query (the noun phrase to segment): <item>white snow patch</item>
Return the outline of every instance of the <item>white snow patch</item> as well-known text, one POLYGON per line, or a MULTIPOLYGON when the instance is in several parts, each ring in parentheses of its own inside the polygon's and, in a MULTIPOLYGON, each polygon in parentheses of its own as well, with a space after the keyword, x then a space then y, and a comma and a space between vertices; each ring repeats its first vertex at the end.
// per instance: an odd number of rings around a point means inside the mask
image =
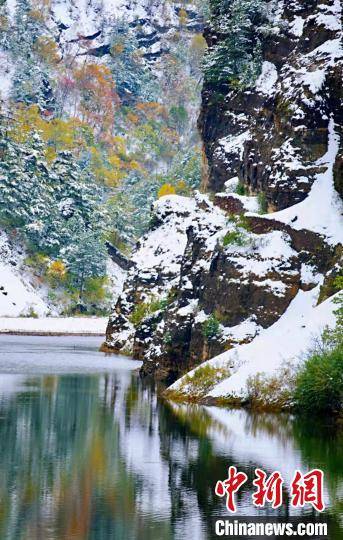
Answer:
POLYGON ((315 18, 317 24, 320 25, 324 26, 325 28, 329 30, 334 31, 340 30, 341 26, 340 21, 337 15, 335 14, 327 14, 319 13, 315 18))
POLYGON ((233 327, 225 327, 223 331, 223 335, 227 338, 229 338, 237 342, 243 341, 248 338, 254 337, 261 331, 261 327, 252 319, 254 318, 250 318, 237 325, 233 327))
MULTIPOLYGON (((249 212, 256 213, 259 211, 259 206, 258 197, 254 196, 247 196, 239 195, 235 193, 231 193, 230 196, 236 199, 237 199, 243 204, 245 211, 249 212)), ((219 196, 221 195, 220 193, 216 195, 219 196)), ((223 194, 224 197, 226 195, 224 194, 223 194)))
POLYGON ((224 185, 225 185, 225 191, 228 193, 236 192, 235 191, 239 183, 239 178, 237 177, 233 177, 226 181, 224 185))
POLYGON ((295 16, 295 17, 290 26, 290 29, 291 33, 297 37, 302 37, 305 21, 306 20, 299 16, 295 16))
POLYGON ((133 260, 139 269, 154 269, 162 267, 170 271, 170 265, 175 263, 176 259, 183 255, 187 242, 186 229, 192 220, 192 214, 195 209, 195 203, 194 199, 174 195, 162 197, 155 204, 155 208, 156 216, 165 219, 163 225, 152 231, 146 236, 137 252, 133 255, 133 260))
POLYGON ((0 262, 0 316, 5 317, 16 317, 28 314, 33 311, 40 317, 44 316, 48 313, 49 309, 47 305, 37 293, 32 286, 22 280, 21 276, 17 271, 7 264, 3 262, 0 262))
POLYGON ((193 314, 198 304, 198 300, 191 300, 187 305, 181 308, 177 311, 177 314, 181 317, 188 317, 188 316, 193 314))
POLYGON ((312 71, 306 70, 304 67, 304 74, 302 78, 303 85, 309 87, 310 91, 314 94, 318 93, 323 86, 325 81, 327 72, 325 68, 323 69, 319 69, 312 71))
POLYGON ((262 71, 259 77, 256 82, 256 90, 264 94, 270 95, 276 84, 278 77, 276 66, 272 63, 268 61, 264 61, 262 65, 262 71))
POLYGON ((124 283, 127 276, 127 272, 118 266, 113 260, 109 258, 107 262, 107 276, 109 277, 112 297, 114 303, 116 302, 123 289, 124 283))
POLYGON ((210 317, 202 310, 198 312, 194 320, 194 323, 197 324, 201 324, 205 322, 210 317))
POLYGON ((244 149, 244 143, 251 139, 251 134, 249 130, 246 131, 236 136, 230 135, 226 137, 219 140, 219 146, 216 151, 217 152, 221 150, 226 154, 234 153, 239 155, 242 160, 244 149))

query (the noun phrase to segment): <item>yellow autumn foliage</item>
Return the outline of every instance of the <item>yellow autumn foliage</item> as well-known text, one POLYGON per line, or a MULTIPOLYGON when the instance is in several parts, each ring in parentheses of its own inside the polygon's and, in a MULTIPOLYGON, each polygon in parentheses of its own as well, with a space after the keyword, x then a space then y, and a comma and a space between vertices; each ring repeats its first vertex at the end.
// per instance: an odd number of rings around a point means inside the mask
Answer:
POLYGON ((183 8, 181 9, 180 10, 178 16, 179 17, 179 21, 181 25, 185 25, 187 23, 188 17, 187 11, 183 8))
POLYGON ((34 50, 43 61, 51 65, 57 64, 60 60, 60 56, 58 47, 54 39, 48 36, 40 36, 36 41, 34 45, 34 50))
POLYGON ((120 43, 116 43, 118 44, 114 44, 111 48, 111 52, 110 50, 112 56, 114 56, 119 55, 123 53, 125 48, 124 44, 120 43))
POLYGON ((203 53, 207 48, 207 43, 203 35, 199 33, 199 34, 194 35, 191 42, 191 49, 199 53, 203 53))
POLYGON ((90 156, 90 167, 97 180, 109 186, 115 186, 124 176, 128 170, 136 170, 140 167, 136 160, 130 160, 127 154, 125 139, 120 136, 114 136, 108 135, 101 138, 100 144, 96 144, 94 133, 91 127, 86 123, 77 118, 73 117, 65 120, 60 118, 44 119, 41 114, 37 105, 27 106, 19 104, 14 111, 14 120, 10 128, 10 137, 18 143, 24 143, 28 141, 34 132, 39 133, 42 139, 46 144, 45 157, 49 163, 53 162, 60 151, 71 151, 77 157, 83 152, 88 152, 90 156))
POLYGON ((159 199, 164 196, 170 195, 174 195, 176 194, 176 190, 175 187, 170 184, 166 183, 167 184, 162 185, 159 191, 158 192, 158 197, 159 199))
POLYGON ((67 272, 66 268, 63 262, 59 260, 55 260, 57 261, 52 261, 47 270, 47 276, 51 279, 55 280, 56 281, 62 281, 65 279, 67 272))

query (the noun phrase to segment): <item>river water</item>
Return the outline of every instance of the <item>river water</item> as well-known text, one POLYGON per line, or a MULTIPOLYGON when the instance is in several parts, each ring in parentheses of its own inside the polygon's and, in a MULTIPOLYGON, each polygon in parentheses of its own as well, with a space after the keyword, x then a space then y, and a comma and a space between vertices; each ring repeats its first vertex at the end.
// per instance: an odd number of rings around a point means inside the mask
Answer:
MULTIPOLYGON (((252 504, 254 470, 258 467, 269 473, 279 470, 288 486, 296 469, 306 472, 314 468, 322 468, 325 474, 325 501, 334 522, 330 538, 343 538, 338 529, 343 507, 343 449, 342 432, 327 422, 297 420, 289 415, 257 414, 214 407, 176 405, 159 399, 154 384, 140 380, 136 370, 141 363, 114 356, 97 353, 100 338, 0 336, 0 540, 29 540, 131 540, 206 539, 212 537, 214 518, 227 515, 224 501, 213 493, 217 480, 226 478, 228 465, 235 465, 237 469, 248 474, 250 481, 237 493, 238 515, 265 515, 268 510, 257 510, 252 504)), ((291 512, 287 488, 284 494, 284 505, 274 513, 287 516, 291 512)), ((304 508, 306 514, 312 510, 304 508)))

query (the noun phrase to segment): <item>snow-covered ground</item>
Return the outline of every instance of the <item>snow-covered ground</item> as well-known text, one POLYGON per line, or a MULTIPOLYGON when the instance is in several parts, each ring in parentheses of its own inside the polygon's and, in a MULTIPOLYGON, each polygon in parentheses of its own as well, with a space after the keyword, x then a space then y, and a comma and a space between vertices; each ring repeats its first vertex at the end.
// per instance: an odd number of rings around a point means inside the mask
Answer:
MULTIPOLYGON (((245 398, 247 391, 246 384, 249 377, 261 372, 271 375, 276 373, 280 367, 290 362, 300 361, 301 355, 313 346, 315 339, 319 337, 326 326, 332 327, 336 324, 334 312, 337 307, 333 302, 333 297, 316 306, 320 289, 320 285, 315 288, 309 292, 300 291, 283 316, 273 325, 265 330, 250 343, 238 346, 214 358, 206 363, 218 367, 230 367, 234 365, 228 378, 218 384, 209 392, 208 397, 234 397, 245 398)), ((183 377, 170 388, 177 391, 184 382, 183 377)), ((187 374, 192 376, 195 370, 187 374)), ((188 390, 183 386, 182 391, 188 390)))
POLYGON ((31 311, 40 316, 45 316, 48 311, 48 306, 42 299, 32 286, 28 282, 23 280, 17 272, 9 266, 4 263, 0 262, 0 315, 6 317, 17 317, 21 315, 29 315, 31 311))
POLYGON ((100 318, 96 317, 92 318, 81 317, 67 318, 43 318, 39 319, 33 318, 18 318, 20 317, 10 318, 2 317, 0 320, 0 334, 8 333, 54 335, 105 335, 108 318, 100 318))
MULTIPOLYGON (((57 318, 63 309, 62 305, 52 305, 49 301, 49 289, 47 285, 29 272, 29 268, 25 264, 25 251, 21 246, 13 244, 4 232, 0 230, 0 332, 39 333, 75 334, 80 333, 104 335, 108 318, 74 318, 57 318)), ((107 262, 107 273, 109 278, 112 300, 114 304, 122 290, 127 272, 123 270, 109 258, 107 262)))
POLYGON ((12 243, 4 232, 0 230, 0 317, 12 317, 27 316, 33 312, 40 317, 46 316, 51 309, 44 298, 46 292, 41 288, 35 288, 32 283, 32 277, 23 266, 23 262, 25 257, 25 252, 21 247, 12 243))

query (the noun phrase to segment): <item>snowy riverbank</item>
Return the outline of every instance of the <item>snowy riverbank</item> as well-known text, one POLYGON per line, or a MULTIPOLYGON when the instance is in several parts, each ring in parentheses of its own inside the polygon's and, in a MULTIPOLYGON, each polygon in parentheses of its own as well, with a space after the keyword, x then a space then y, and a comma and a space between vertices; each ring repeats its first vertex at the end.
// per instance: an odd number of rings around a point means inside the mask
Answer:
POLYGON ((2 317, 0 320, 0 334, 14 334, 37 335, 95 335, 104 336, 108 320, 107 318, 100 318, 96 317, 92 318, 81 317, 67 318, 10 318, 2 317))

